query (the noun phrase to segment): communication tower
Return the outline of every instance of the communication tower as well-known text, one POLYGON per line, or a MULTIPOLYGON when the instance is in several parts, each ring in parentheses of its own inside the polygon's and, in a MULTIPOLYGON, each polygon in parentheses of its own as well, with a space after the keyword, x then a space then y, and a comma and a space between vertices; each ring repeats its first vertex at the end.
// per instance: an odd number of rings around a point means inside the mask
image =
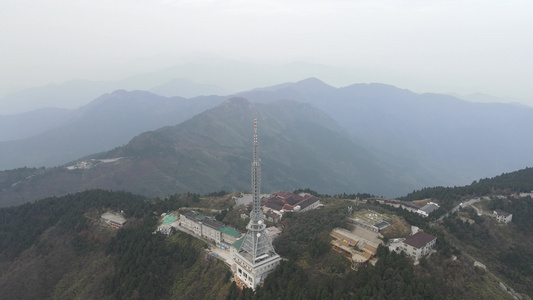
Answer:
POLYGON ((236 242, 232 248, 232 257, 234 264, 235 280, 239 286, 246 286, 255 289, 280 262, 281 258, 275 251, 265 230, 266 227, 260 201, 261 171, 260 160, 258 152, 257 118, 255 116, 254 121, 253 158, 251 170, 251 175, 253 199, 253 203, 252 210, 250 214, 250 221, 247 226, 247 232, 243 239, 236 242))

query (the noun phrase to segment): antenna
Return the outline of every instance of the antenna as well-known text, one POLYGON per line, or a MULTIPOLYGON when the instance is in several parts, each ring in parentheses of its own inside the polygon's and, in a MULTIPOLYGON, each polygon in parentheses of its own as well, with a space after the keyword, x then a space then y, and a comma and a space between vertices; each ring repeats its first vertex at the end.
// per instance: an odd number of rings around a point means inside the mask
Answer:
POLYGON ((257 117, 254 117, 254 144, 257 144, 258 140, 257 131, 257 117))

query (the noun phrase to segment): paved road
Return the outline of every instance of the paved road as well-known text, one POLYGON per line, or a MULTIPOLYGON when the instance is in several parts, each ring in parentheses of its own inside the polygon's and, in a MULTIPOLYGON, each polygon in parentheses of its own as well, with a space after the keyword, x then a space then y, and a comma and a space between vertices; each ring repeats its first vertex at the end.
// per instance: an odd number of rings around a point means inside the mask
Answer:
MULTIPOLYGON (((473 205, 473 204, 478 202, 481 201, 481 198, 477 197, 476 198, 472 198, 464 202, 463 202, 456 206, 449 212, 440 217, 437 221, 441 221, 444 218, 451 214, 452 214, 457 211, 461 208, 464 208, 473 205)), ((475 208, 479 216, 480 212, 476 207, 473 207, 475 208)))

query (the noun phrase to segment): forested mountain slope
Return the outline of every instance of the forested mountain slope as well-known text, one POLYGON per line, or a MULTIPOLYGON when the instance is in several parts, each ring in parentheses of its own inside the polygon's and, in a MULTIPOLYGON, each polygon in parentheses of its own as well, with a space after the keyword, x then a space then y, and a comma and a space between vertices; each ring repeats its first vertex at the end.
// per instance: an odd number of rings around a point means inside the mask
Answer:
MULTIPOLYGON (((282 298, 299 299, 365 299, 369 297, 403 299, 469 299, 479 297, 486 299, 511 299, 510 295, 500 289, 498 280, 504 280, 506 285, 520 287, 519 292, 530 291, 505 274, 496 281, 492 272, 488 273, 474 267, 471 249, 461 249, 446 221, 443 225, 431 226, 422 218, 415 216, 424 230, 438 236, 437 252, 415 266, 407 256, 391 253, 385 248, 379 247, 377 263, 353 272, 348 259, 331 249, 329 234, 333 228, 350 226, 345 221, 353 202, 336 198, 324 198, 325 208, 286 217, 282 223, 283 234, 273 243, 276 249, 285 259, 255 293, 247 289, 238 294, 227 266, 213 258, 203 255, 205 243, 179 231, 167 238, 154 232, 160 213, 187 207, 202 207, 228 211, 222 217, 222 222, 230 222, 230 214, 238 219, 241 211, 233 211, 232 194, 216 197, 201 197, 196 194, 173 195, 165 199, 148 199, 127 193, 94 190, 60 197, 41 200, 16 207, 0 208, 0 287, 5 297, 11 299, 66 299, 264 299, 282 298), (106 211, 123 212, 128 221, 119 231, 105 226, 99 216, 106 211), (25 226, 30 219, 33 226, 25 226)), ((355 209, 372 209, 382 213, 395 214, 396 210, 368 202, 355 209)), ((472 236, 472 242, 493 241, 488 237, 472 236)), ((508 270, 522 272, 517 266, 512 265, 508 270)), ((510 238, 509 243, 518 242, 510 238)))
POLYGON ((509 104, 468 102, 451 96, 439 94, 418 94, 407 90, 384 84, 355 84, 340 88, 330 86, 315 78, 311 78, 301 81, 248 91, 238 94, 252 101, 271 101, 277 99, 290 99, 304 103, 309 103, 327 113, 362 144, 369 148, 373 147, 375 153, 381 160, 404 169, 407 176, 427 178, 423 186, 444 185, 442 186, 465 185, 479 178, 488 177, 533 165, 533 158, 530 154, 533 150, 533 119, 530 118, 533 108, 509 104))
POLYGON ((352 192, 366 191, 378 194, 406 193, 415 187, 410 178, 399 176, 401 170, 383 165, 372 153, 356 143, 327 115, 307 104, 285 101, 262 104, 255 104, 241 98, 234 98, 179 125, 159 129, 141 134, 122 147, 91 157, 102 159, 119 159, 109 163, 102 163, 88 169, 68 170, 64 168, 35 169, 33 174, 29 168, 3 172, 3 189, 0 193, 0 199, 4 206, 37 199, 44 196, 59 195, 94 188, 129 191, 148 196, 163 196, 178 192, 194 192, 205 193, 220 190, 248 190, 250 178, 251 148, 253 133, 253 116, 257 115, 259 119, 260 145, 260 155, 263 161, 262 184, 264 191, 273 192, 281 190, 291 190, 308 186, 325 193, 331 193, 337 190, 352 192))
MULTIPOLYGON (((126 143, 135 136, 143 132, 156 129, 164 126, 177 124, 197 114, 222 102, 224 97, 212 96, 187 99, 178 97, 168 98, 156 95, 148 92, 119 90, 109 94, 105 94, 83 107, 61 114, 56 113, 53 121, 39 123, 39 119, 50 119, 49 114, 43 115, 46 111, 28 113, 24 124, 29 123, 43 126, 42 133, 33 128, 34 134, 14 140, 6 140, 0 143, 0 170, 11 169, 22 167, 47 167, 60 165, 87 155, 108 150, 126 143)), ((4 117, 6 126, 5 130, 17 126, 16 122, 7 123, 12 118, 4 117)), ((12 128, 16 132, 20 129, 12 128)))

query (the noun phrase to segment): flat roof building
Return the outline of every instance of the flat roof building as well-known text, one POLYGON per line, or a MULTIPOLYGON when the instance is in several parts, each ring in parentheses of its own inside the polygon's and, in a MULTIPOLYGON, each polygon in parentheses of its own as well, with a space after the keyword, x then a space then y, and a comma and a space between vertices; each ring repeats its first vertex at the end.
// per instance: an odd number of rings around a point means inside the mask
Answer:
POLYGON ((429 203, 425 205, 418 210, 417 209, 417 213, 425 217, 428 217, 430 213, 438 209, 439 207, 439 205, 435 203, 431 202, 429 202, 429 203))
POLYGON ((124 224, 125 224, 127 220, 120 214, 112 212, 107 212, 103 214, 102 213, 101 219, 107 224, 111 227, 118 229, 122 228, 124 224))

